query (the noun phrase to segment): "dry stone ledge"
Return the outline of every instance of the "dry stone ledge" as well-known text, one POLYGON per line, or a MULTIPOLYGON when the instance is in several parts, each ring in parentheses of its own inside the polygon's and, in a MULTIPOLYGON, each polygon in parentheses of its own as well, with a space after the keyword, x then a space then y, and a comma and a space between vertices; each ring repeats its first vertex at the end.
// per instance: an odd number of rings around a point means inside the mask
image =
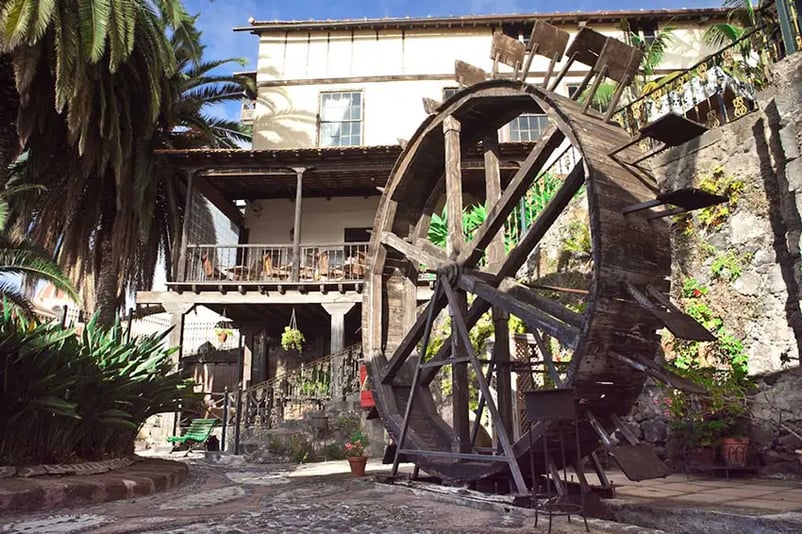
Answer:
POLYGON ((141 459, 135 455, 123 458, 117 458, 94 462, 87 462, 76 464, 53 464, 26 466, 0 466, 0 479, 12 477, 16 476, 24 478, 51 475, 93 475, 121 469, 127 467, 141 459))

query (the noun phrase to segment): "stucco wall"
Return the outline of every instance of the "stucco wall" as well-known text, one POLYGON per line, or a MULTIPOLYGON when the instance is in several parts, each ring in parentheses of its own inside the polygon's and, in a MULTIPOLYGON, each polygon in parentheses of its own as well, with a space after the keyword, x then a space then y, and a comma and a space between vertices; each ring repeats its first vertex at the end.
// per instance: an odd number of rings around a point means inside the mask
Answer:
MULTIPOLYGON (((421 101, 422 96, 441 101, 443 88, 456 86, 453 76, 455 59, 459 59, 491 71, 490 47, 492 32, 489 28, 456 28, 447 32, 441 30, 310 32, 264 34, 260 37, 257 82, 259 86, 255 115, 253 147, 257 149, 318 146, 319 95, 321 91, 363 91, 363 145, 397 144, 399 139, 409 139, 425 116, 421 101)), ((704 28, 696 24, 676 23, 670 48, 660 68, 666 72, 688 67, 710 52, 702 39, 704 28)), ((567 84, 579 84, 587 69, 584 65, 576 64, 559 89, 564 94, 568 93, 567 84)), ((534 75, 529 80, 534 83, 549 65, 546 58, 536 57, 530 70, 534 75)), ((593 27, 608 35, 623 39, 623 33, 612 25, 593 27)), ((501 65, 500 72, 510 72, 510 68, 501 65)), ((564 27, 573 34, 577 27, 564 27)))
MULTIPOLYGON (((327 244, 344 242, 344 228, 371 228, 378 205, 379 196, 373 197, 336 197, 331 199, 319 198, 303 198, 302 205, 301 241, 304 244, 327 244)), ((249 204, 245 216, 245 224, 249 231, 249 242, 261 244, 292 244, 290 233, 294 223, 294 201, 283 199, 257 200, 249 204)))

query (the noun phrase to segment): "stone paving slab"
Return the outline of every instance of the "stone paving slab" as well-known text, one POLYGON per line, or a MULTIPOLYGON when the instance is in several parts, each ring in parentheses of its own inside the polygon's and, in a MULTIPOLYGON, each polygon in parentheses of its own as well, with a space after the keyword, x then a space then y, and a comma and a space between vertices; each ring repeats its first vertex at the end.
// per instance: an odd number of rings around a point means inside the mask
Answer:
POLYGON ((63 507, 89 504, 147 495, 173 487, 185 480, 187 473, 187 466, 183 463, 159 459, 147 459, 116 471, 87 476, 69 475, 63 476, 53 475, 30 478, 8 478, 0 480, 0 517, 7 517, 13 514, 28 513, 43 510, 51 510, 63 507))
MULTIPOLYGON (((543 518, 535 530, 532 510, 478 503, 462 493, 456 498, 376 482, 374 477, 356 479, 351 476, 346 461, 299 466, 279 465, 249 465, 230 460, 225 465, 192 458, 187 461, 189 473, 186 483, 163 493, 100 504, 79 506, 59 514, 28 514, 0 520, 0 534, 44 532, 55 534, 74 534, 88 532, 95 534, 143 534, 291 533, 368 532, 401 534, 412 533, 445 533, 514 534, 521 532, 546 532, 548 527, 543 518)), ((662 531, 589 519, 590 532, 625 533, 657 533, 662 531)), ((556 534, 578 534, 585 531, 583 523, 576 516, 570 524, 563 518, 555 518, 552 531, 556 534)), ((387 467, 373 459, 368 466, 368 473, 387 473, 387 467)))

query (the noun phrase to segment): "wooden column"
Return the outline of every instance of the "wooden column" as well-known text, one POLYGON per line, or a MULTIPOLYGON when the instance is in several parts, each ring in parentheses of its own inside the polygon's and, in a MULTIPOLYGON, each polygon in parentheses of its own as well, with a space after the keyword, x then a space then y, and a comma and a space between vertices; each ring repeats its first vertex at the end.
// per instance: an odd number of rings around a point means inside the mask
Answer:
POLYGON ((301 249, 300 251, 301 231, 302 199, 302 188, 303 174, 306 168, 293 168, 296 173, 296 196, 294 210, 293 245, 293 254, 291 280, 296 282, 299 281, 300 273, 301 249))
MULTIPOLYGON (((167 340, 169 348, 176 347, 181 347, 183 342, 184 324, 185 316, 194 306, 193 304, 181 303, 161 303, 165 310, 170 316, 172 329, 169 334, 167 340)), ((176 435, 180 419, 180 412, 162 414, 162 428, 172 428, 173 435, 176 435)), ((184 350, 180 349, 172 355, 173 370, 179 370, 182 356, 184 350)))
MULTIPOLYGON (((458 120, 453 117, 448 117, 443 121, 444 139, 446 192, 446 206, 448 233, 447 240, 447 253, 450 260, 456 260, 465 245, 462 223, 462 213, 463 209, 462 190, 460 132, 461 126, 458 120)), ((467 363, 456 363, 451 365, 452 375, 453 427, 459 446, 459 452, 468 453, 472 450, 470 435, 469 406, 469 376, 467 363)), ((467 310, 467 296, 464 291, 456 291, 457 306, 449 309, 452 320, 452 357, 456 359, 466 359, 468 353, 453 329, 455 315, 459 314, 464 316, 467 310)))
MULTIPOLYGON (((513 438, 513 406, 512 379, 510 366, 509 317, 508 313, 497 307, 493 307, 492 312, 494 324, 494 339, 493 358, 496 363, 495 369, 497 378, 498 404, 498 409, 503 425, 511 439, 513 438)), ((501 198, 501 186, 498 135, 497 131, 483 138, 484 160, 486 187, 486 206, 489 211, 501 198)), ((500 230, 487 247, 487 263, 486 270, 496 274, 504 260, 505 252, 503 230, 500 230)))
MULTIPOLYGON (((501 197, 501 184, 498 139, 498 132, 494 132, 483 139, 484 160, 486 187, 486 207, 489 212, 501 197)), ((493 273, 497 272, 505 257, 503 230, 501 230, 493 239, 486 249, 487 253, 487 266, 486 270, 493 273)))
MULTIPOLYGON (((354 307, 355 303, 326 303, 321 305, 330 315, 331 321, 330 354, 334 354, 342 351, 345 347, 345 333, 344 329, 345 325, 345 315, 354 307)), ((332 401, 343 401, 343 379, 342 358, 331 360, 331 387, 332 401)))
POLYGON ((178 264, 178 281, 182 282, 185 281, 186 273, 187 253, 188 237, 193 208, 194 183, 195 169, 186 169, 187 177, 187 185, 181 238, 180 247, 180 252, 178 264))

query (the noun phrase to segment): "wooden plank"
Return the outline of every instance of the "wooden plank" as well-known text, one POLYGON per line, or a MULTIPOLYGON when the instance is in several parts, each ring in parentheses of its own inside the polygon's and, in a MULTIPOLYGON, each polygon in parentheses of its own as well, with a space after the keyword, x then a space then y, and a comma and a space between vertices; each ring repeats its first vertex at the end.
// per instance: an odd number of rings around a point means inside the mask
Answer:
POLYGON ((625 281, 625 286, 629 294, 642 308, 650 313, 678 338, 702 341, 715 341, 716 337, 694 319, 680 310, 653 288, 650 293, 651 297, 656 300, 663 310, 652 300, 635 287, 632 283, 625 281))
POLYGON ((304 169, 295 169, 296 173, 296 191, 294 211, 293 242, 293 255, 291 273, 291 280, 297 282, 300 276, 300 250, 301 228, 302 202, 302 189, 304 169))
POLYGON ((423 100, 423 105, 424 109, 427 114, 434 114, 440 106, 442 102, 429 98, 423 97, 422 102, 423 100))
POLYGON ((464 273, 459 279, 459 287, 474 294, 509 313, 517 316, 531 327, 540 330, 557 339, 566 347, 575 348, 579 332, 577 328, 567 325, 544 313, 538 309, 524 302, 520 301, 510 294, 501 291, 478 279, 464 273))
POLYGON ((443 125, 445 161, 446 201, 446 210, 448 234, 446 238, 446 254, 451 259, 456 259, 464 248, 465 239, 462 224, 463 205, 461 165, 460 122, 452 116, 444 118, 443 125))
POLYGON ((463 61, 457 60, 455 62, 455 79, 462 86, 470 86, 485 81, 488 77, 486 71, 463 61))
POLYGON ((584 316, 565 307, 558 302, 541 297, 534 293, 532 289, 518 282, 510 277, 506 277, 499 286, 500 290, 511 295, 520 301, 527 303, 560 320, 572 326, 580 328, 584 320, 584 316))
POLYGON ((570 35, 569 33, 551 24, 542 20, 535 20, 530 37, 529 45, 533 48, 537 44, 537 54, 551 59, 556 57, 559 62, 565 53, 570 35))
POLYGON ((683 377, 664 368, 653 361, 646 361, 639 358, 632 358, 613 352, 609 352, 610 356, 648 375, 655 379, 663 382, 676 389, 690 393, 701 394, 709 393, 706 389, 691 381, 683 377))
POLYGON ((486 220, 477 230, 467 249, 460 256, 459 261, 464 267, 469 268, 474 267, 484 254, 485 249, 502 229, 507 218, 555 151, 560 145, 564 139, 564 134, 552 126, 549 133, 543 137, 536 147, 527 157, 511 180, 498 202, 488 209, 486 220))
POLYGON ((606 76, 615 81, 621 83, 629 79, 637 72, 644 54, 640 49, 628 45, 614 38, 608 38, 599 56, 599 60, 594 67, 594 71, 599 72, 606 67, 606 76))
POLYGON ((499 32, 493 33, 490 58, 498 61, 516 69, 519 69, 523 63, 525 52, 525 46, 521 41, 512 38, 499 32))
MULTIPOLYGON (((455 362, 451 367, 452 401, 452 424, 460 453, 466 453, 472 451, 472 446, 469 413, 470 409, 470 394, 468 364, 469 360, 466 346, 459 337, 451 335, 451 361, 455 362)), ((458 291, 453 298, 448 298, 452 329, 455 322, 462 318, 467 310, 467 297, 464 291, 458 291)), ((447 296, 450 289, 449 281, 443 275, 439 278, 447 296)), ((481 370, 477 371, 481 374, 481 370)))
POLYGON ((510 365, 511 358, 510 353, 509 320, 509 314, 497 307, 492 309, 492 316, 494 324, 494 341, 492 358, 496 365, 496 386, 499 412, 502 423, 509 435, 513 437, 513 404, 512 377, 510 365))
POLYGON ((216 188, 212 185, 201 175, 195 173, 194 180, 194 184, 198 191, 201 193, 230 220, 235 225, 240 228, 244 228, 244 217, 240 210, 230 201, 216 188))
POLYGON ((419 265, 424 265, 428 267, 427 271, 431 272, 435 272, 447 262, 445 256, 440 250, 438 256, 433 255, 431 250, 427 251, 419 248, 391 232, 386 231, 382 233, 381 242, 403 254, 414 264, 415 268, 419 265))
POLYGON ((573 56, 575 60, 591 67, 595 66, 600 55, 608 38, 604 35, 586 26, 581 28, 568 50, 566 55, 573 56))

